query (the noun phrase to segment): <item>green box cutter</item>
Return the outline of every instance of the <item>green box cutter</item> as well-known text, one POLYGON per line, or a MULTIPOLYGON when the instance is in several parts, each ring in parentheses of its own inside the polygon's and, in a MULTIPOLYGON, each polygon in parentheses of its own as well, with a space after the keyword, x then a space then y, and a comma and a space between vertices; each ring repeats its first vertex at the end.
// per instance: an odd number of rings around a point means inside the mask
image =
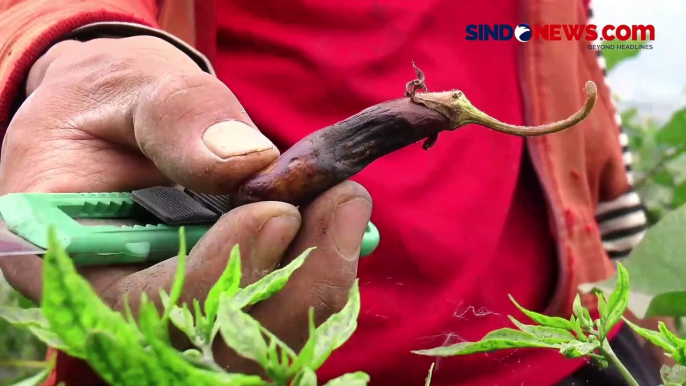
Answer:
MULTIPOLYGON (((184 204, 177 205, 173 202, 158 200, 170 197, 166 195, 153 195, 158 201, 151 206, 137 199, 135 193, 116 193, 14 193, 0 197, 0 215, 5 224, 0 223, 0 256, 9 255, 43 254, 47 248, 47 234, 50 226, 55 226, 59 240, 76 265, 103 265, 161 261, 176 255, 179 247, 179 226, 185 227, 186 242, 189 249, 193 247, 214 223, 196 219, 183 218, 172 221, 160 221, 160 207, 168 211, 185 211, 184 204)), ((377 228, 370 222, 364 235, 360 253, 362 257, 371 254, 379 244, 380 238, 377 228)), ((172 189, 156 187, 151 189, 172 189)), ((220 212, 214 220, 218 219, 220 212)))

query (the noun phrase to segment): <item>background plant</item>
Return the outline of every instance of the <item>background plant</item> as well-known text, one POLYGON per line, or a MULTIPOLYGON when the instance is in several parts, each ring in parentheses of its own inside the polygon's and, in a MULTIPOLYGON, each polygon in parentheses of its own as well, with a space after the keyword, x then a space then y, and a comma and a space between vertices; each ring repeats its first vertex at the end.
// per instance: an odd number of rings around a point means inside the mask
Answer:
MULTIPOLYGON (((246 307, 266 299, 283 288, 292 273, 302 265, 310 251, 306 251, 287 266, 271 273, 259 281, 240 289, 241 261, 238 245, 234 247, 225 270, 204 301, 194 300, 192 307, 177 304, 184 284, 186 251, 182 229, 177 272, 169 294, 161 290, 160 295, 164 308, 160 313, 144 292, 136 318, 127 303, 123 314, 112 310, 100 300, 87 281, 77 273, 71 260, 58 242, 54 230, 49 234, 49 249, 44 258, 44 284, 41 308, 4 307, 0 313, 11 324, 26 328, 41 341, 74 357, 84 359, 111 386, 153 385, 298 386, 317 386, 316 370, 324 363, 333 351, 346 342, 356 328, 360 305, 358 282, 352 287, 347 305, 318 327, 314 325, 312 309, 309 318, 309 338, 303 348, 297 353, 242 310, 246 307), (240 356, 257 362, 264 370, 264 377, 227 372, 215 362, 212 352, 212 344, 217 335, 240 356), (196 348, 180 352, 170 346, 169 321, 187 335, 196 348)), ((367 374, 359 372, 344 375, 328 382, 326 386, 364 386, 370 380, 367 374)), ((47 368, 32 379, 21 384, 38 384, 51 368, 47 368)))
MULTIPOLYGON (((638 108, 628 108, 620 111, 623 128, 629 139, 629 145, 632 155, 633 172, 635 179, 634 186, 643 200, 647 210, 650 224, 654 224, 667 213, 686 203, 686 105, 665 119, 647 115, 638 108)), ((640 55, 644 50, 629 50, 607 49, 602 52, 606 62, 606 69, 610 72, 623 62, 627 62, 640 55)), ((621 104, 621 98, 614 96, 615 100, 621 104)), ((643 42, 632 42, 638 44, 643 42)))

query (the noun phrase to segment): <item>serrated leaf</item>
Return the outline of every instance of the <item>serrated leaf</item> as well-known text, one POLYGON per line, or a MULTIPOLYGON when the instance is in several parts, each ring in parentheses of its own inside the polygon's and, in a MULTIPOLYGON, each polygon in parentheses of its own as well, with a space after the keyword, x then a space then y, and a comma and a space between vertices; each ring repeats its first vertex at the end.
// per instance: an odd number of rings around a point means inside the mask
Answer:
POLYGON ((660 374, 665 386, 673 386, 677 385, 680 386, 686 384, 686 367, 678 364, 673 366, 663 365, 660 371, 660 374))
POLYGON ((179 231, 179 251, 177 255, 177 268, 170 292, 168 301, 162 316, 162 321, 165 322, 168 320, 171 307, 177 304, 181 296, 185 280, 186 264, 186 245, 185 228, 180 226, 179 231))
POLYGON ((516 348, 560 348, 560 344, 550 344, 543 342, 532 334, 525 332, 508 328, 492 331, 481 340, 477 342, 463 342, 452 345, 426 350, 412 351, 416 354, 431 356, 451 356, 490 352, 498 350, 516 348))
POLYGON ((303 368, 296 376, 290 386, 317 386, 317 378, 316 373, 312 370, 308 368, 303 368))
POLYGON ((15 326, 23 327, 28 326, 34 326, 44 328, 49 328, 49 322, 44 316, 40 308, 31 308, 27 309, 14 306, 0 306, 0 318, 4 319, 9 323, 15 326))
POLYGON ((528 317, 533 321, 540 325, 545 326, 569 330, 574 330, 574 326, 569 320, 562 318, 558 317, 554 317, 548 316, 531 311, 526 309, 517 303, 515 299, 510 295, 508 295, 510 299, 515 305, 521 311, 528 317))
POLYGON ((629 295, 629 276, 626 270, 622 264, 618 262, 617 265, 617 271, 618 277, 616 285, 605 306, 605 311, 607 316, 603 322, 604 331, 602 336, 606 336, 610 331, 619 321, 625 312, 628 305, 629 295))
POLYGON ((575 340, 567 343, 562 344, 560 351, 561 354, 569 358, 580 358, 585 357, 592 353, 600 347, 600 342, 597 340, 583 342, 575 340))
POLYGON ((355 280, 350 290, 347 303, 341 311, 331 316, 315 330, 316 339, 314 345, 314 353, 311 362, 308 367, 317 370, 326 361, 333 351, 337 349, 345 343, 353 333, 357 327, 357 320, 360 310, 360 303, 359 280, 355 280))
POLYGON ((231 297, 238 291, 241 278, 241 258, 238 243, 232 249, 227 265, 221 276, 209 292, 204 304, 205 314, 210 323, 214 323, 219 306, 219 302, 220 294, 224 293, 229 297, 231 297))
POLYGON ((143 385, 172 386, 170 377, 159 365, 153 356, 141 346, 137 345, 125 344, 117 339, 114 335, 103 331, 93 331, 88 334, 85 343, 88 363, 107 384, 119 386, 134 386, 143 385))
POLYGON ((666 337, 655 331, 643 328, 633 323, 625 318, 623 318, 625 323, 629 325, 632 330, 653 344, 663 349, 668 353, 673 353, 675 350, 675 345, 666 338, 666 337))
POLYGON ((543 342, 550 344, 566 343, 572 340, 576 340, 575 336, 567 330, 551 327, 544 326, 526 325, 521 323, 511 316, 509 316, 510 320, 522 331, 533 335, 543 342))
POLYGON ((425 381, 425 386, 430 386, 432 377, 433 370, 435 365, 435 362, 431 364, 427 377, 425 381))
POLYGON ((236 307, 232 300, 226 297, 221 297, 217 321, 220 326, 220 333, 225 343, 239 355, 248 359, 254 360, 265 368, 268 366, 267 360, 268 346, 261 331, 259 322, 254 319, 236 307))
POLYGON ((140 333, 130 324, 126 322, 121 314, 112 310, 101 301, 88 282, 77 273, 71 260, 57 240, 55 228, 51 226, 48 237, 48 250, 43 259, 44 266, 43 270, 44 280, 42 301, 41 308, 53 331, 70 348, 70 354, 84 356, 86 337, 91 330, 99 330, 108 331, 115 335, 124 344, 136 344, 140 333))
POLYGON ((237 308, 242 308, 251 305, 266 299, 278 292, 283 288, 294 271, 302 266, 307 257, 314 248, 309 248, 285 267, 274 271, 264 277, 258 281, 236 292, 233 301, 237 308))
POLYGON ((363 372, 357 372, 345 374, 337 378, 331 380, 323 386, 365 386, 369 383, 370 379, 369 375, 363 372))
POLYGON ((662 321, 658 321, 658 328, 662 336, 674 346, 677 347, 686 343, 686 341, 681 339, 671 332, 662 321))

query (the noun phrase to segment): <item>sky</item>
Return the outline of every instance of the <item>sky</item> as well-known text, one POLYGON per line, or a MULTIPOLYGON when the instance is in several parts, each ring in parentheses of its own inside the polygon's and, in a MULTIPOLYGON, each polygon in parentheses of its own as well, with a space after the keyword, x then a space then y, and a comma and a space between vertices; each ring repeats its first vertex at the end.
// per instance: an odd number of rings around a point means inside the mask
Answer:
POLYGON ((621 63, 608 74, 608 79, 613 91, 621 100, 619 107, 637 106, 643 115, 650 115, 660 119, 665 119, 674 111, 686 106, 686 32, 686 0, 593 0, 594 22, 599 26, 610 24, 616 25, 621 24, 651 24, 655 26, 655 39, 652 43, 654 49, 643 51, 634 59, 621 63))

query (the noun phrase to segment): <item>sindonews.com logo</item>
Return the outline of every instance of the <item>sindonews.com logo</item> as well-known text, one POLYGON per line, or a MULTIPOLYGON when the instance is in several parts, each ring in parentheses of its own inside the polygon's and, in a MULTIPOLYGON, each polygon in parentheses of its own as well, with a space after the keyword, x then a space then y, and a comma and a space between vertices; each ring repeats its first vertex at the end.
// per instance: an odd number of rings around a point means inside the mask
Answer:
MULTIPOLYGON (((507 41, 514 38, 520 42, 526 42, 539 39, 550 41, 573 40, 579 41, 584 40, 591 42, 603 41, 616 42, 634 41, 638 40, 649 41, 655 40, 655 29, 653 25, 605 25, 600 28, 594 24, 582 25, 551 24, 530 26, 526 24, 521 24, 514 26, 503 24, 488 25, 484 24, 471 24, 466 26, 466 39, 470 41, 507 41)), ((642 49, 653 49, 651 44, 641 44, 642 49)), ((589 48, 599 48, 598 45, 590 45, 589 48)), ((624 48, 622 44, 618 44, 616 48, 624 48)))

